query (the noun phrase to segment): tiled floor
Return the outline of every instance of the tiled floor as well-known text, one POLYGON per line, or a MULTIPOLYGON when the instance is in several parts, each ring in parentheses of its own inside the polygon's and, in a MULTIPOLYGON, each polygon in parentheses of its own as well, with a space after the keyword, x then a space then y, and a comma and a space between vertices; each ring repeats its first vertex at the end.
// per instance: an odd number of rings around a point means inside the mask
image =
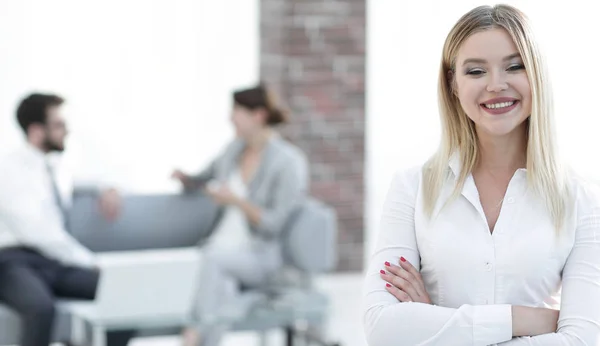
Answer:
MULTIPOLYGON (((325 277, 318 280, 317 285, 325 292, 329 292, 332 299, 333 305, 332 317, 330 322, 326 329, 327 334, 331 341, 339 342, 343 346, 366 346, 362 330, 362 326, 360 313, 361 291, 361 285, 362 283, 360 274, 346 274, 325 277)), ((224 340, 223 346, 259 346, 259 339, 254 333, 233 333, 224 340)), ((176 337, 157 337, 153 338, 139 338, 134 341, 131 346, 177 346, 181 345, 181 340, 176 337)), ((269 334, 269 346, 276 346, 283 345, 283 337, 282 333, 275 331, 269 334)))

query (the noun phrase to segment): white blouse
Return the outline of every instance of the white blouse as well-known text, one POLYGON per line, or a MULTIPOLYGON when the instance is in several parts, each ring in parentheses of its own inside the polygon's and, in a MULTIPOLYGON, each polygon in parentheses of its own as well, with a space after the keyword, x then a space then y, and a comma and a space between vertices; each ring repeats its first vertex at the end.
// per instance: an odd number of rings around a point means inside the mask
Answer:
POLYGON ((575 177, 570 178, 570 185, 576 199, 572 216, 565 229, 557 235, 549 215, 540 202, 527 188, 526 169, 519 169, 510 181, 494 232, 490 232, 473 178, 469 175, 460 197, 437 213, 445 200, 451 194, 460 166, 456 158, 449 163, 454 177, 443 189, 435 217, 430 222, 423 210, 421 166, 396 175, 385 201, 376 249, 371 258, 364 284, 364 326, 369 346, 428 345, 450 346, 455 345, 600 345, 600 194, 598 188, 575 177), (386 261, 397 264, 400 256, 404 257, 420 271, 433 305, 418 303, 401 303, 387 291, 379 273, 386 261), (512 324, 511 305, 561 309, 557 332, 533 337, 512 338, 512 324))
MULTIPOLYGON (((204 246, 221 250, 236 251, 247 249, 251 246, 252 238, 247 218, 242 210, 233 206, 228 206, 224 208, 224 213, 212 235, 204 246)), ((240 169, 236 169, 231 174, 227 182, 227 186, 233 194, 241 198, 246 198, 248 194, 248 190, 246 185, 243 180, 240 169)))

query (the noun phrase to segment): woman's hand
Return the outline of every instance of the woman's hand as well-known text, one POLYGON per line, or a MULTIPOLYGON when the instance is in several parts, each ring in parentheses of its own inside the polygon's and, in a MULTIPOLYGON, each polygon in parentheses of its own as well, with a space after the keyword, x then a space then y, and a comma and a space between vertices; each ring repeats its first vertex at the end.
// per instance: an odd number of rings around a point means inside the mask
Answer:
POLYGON ((403 257, 401 257, 399 262, 400 266, 393 265, 388 262, 384 262, 384 269, 380 271, 380 275, 383 280, 386 281, 386 289, 400 301, 403 302, 418 302, 427 304, 431 304, 431 301, 419 272, 403 257))
POLYGON ((185 173, 178 169, 177 169, 172 172, 171 177, 172 179, 180 181, 182 183, 188 182, 190 178, 188 174, 185 173))
POLYGON ((174 170, 171 175, 171 179, 179 181, 183 186, 185 188, 194 188, 194 184, 191 176, 185 173, 180 170, 174 170))
POLYGON ((517 337, 524 336, 534 336, 544 334, 552 333, 556 332, 559 315, 560 311, 546 308, 536 307, 516 306, 512 306, 512 316, 513 336, 517 337))
POLYGON ((242 200, 236 195, 225 185, 221 185, 217 187, 210 187, 205 190, 207 194, 211 197, 214 202, 220 205, 238 205, 242 200))

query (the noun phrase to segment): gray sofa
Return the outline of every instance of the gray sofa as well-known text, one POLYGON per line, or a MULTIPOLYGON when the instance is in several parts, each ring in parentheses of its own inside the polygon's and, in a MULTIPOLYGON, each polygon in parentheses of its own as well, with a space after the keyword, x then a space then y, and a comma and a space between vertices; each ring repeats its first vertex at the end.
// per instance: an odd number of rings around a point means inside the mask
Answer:
MULTIPOLYGON (((124 197, 122 217, 114 223, 108 223, 98 214, 95 195, 81 191, 75 197, 70 219, 72 234, 86 246, 96 252, 186 247, 196 245, 209 234, 215 222, 218 208, 202 194, 166 195, 133 195, 124 197)), ((317 201, 309 199, 289 220, 283 238, 286 261, 285 279, 274 280, 277 284, 266 287, 263 293, 269 303, 255 308, 250 315, 234 323, 237 330, 264 330, 274 328, 284 328, 288 331, 288 345, 296 333, 294 326, 299 318, 309 325, 319 326, 326 321, 328 301, 325 296, 313 290, 310 280, 313 274, 330 270, 335 266, 336 220, 333 210, 317 201)), ((0 345, 17 344, 20 333, 20 323, 18 317, 8 308, 0 304, 0 345)), ((69 300, 59 303, 54 335, 54 341, 70 340, 69 300)), ((177 330, 146 330, 143 335, 166 335, 179 332, 177 330)))

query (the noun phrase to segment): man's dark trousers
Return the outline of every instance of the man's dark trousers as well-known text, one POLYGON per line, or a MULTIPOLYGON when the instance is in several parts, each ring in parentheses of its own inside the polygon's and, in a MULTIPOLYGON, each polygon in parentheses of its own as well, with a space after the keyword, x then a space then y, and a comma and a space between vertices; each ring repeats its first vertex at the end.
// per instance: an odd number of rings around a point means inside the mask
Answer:
MULTIPOLYGON (((22 334, 19 346, 48 346, 51 341, 51 334, 55 313, 55 303, 58 298, 66 298, 88 300, 95 299, 100 273, 96 269, 67 266, 44 256, 33 249, 21 247, 0 250, 0 302, 10 307, 20 315, 22 322, 22 334)), ((112 346, 125 346, 134 335, 134 331, 107 332, 107 345, 112 346)))

